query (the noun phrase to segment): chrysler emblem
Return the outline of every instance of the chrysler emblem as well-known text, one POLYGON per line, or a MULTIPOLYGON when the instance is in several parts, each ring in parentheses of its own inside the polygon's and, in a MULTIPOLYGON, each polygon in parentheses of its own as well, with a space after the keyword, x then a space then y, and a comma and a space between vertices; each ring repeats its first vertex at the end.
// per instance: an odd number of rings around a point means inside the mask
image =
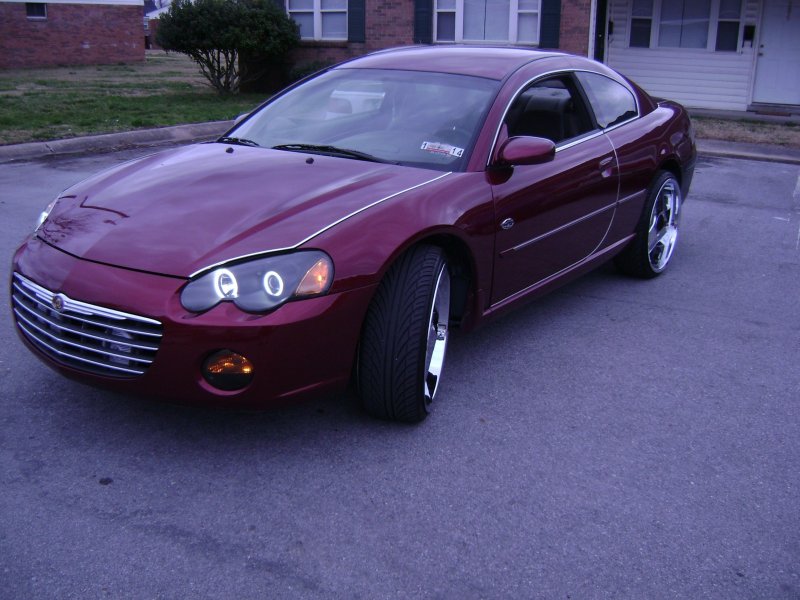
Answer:
POLYGON ((58 294, 53 296, 51 303, 52 307, 57 311, 61 312, 64 308, 64 298, 62 294, 58 294))

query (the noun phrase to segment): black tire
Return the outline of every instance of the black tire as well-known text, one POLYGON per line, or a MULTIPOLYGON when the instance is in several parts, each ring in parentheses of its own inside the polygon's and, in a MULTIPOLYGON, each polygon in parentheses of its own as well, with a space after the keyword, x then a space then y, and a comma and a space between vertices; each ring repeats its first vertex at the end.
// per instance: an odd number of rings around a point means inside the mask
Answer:
POLYGON ((362 405, 369 414, 381 419, 413 423, 425 420, 438 388, 448 335, 450 302, 450 274, 443 250, 434 246, 420 245, 410 249, 393 264, 381 282, 366 315, 360 343, 356 377, 362 405))
POLYGON ((627 247, 613 259, 619 271, 632 276, 647 279, 654 278, 666 270, 672 258, 677 242, 679 221, 682 204, 681 189, 678 181, 671 172, 660 171, 649 188, 641 217, 636 229, 635 236, 627 247))

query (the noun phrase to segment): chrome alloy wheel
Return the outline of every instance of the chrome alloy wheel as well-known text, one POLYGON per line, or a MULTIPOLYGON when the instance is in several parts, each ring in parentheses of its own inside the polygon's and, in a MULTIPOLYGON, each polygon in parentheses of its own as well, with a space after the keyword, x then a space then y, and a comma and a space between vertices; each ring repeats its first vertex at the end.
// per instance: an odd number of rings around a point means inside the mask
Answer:
POLYGON ((433 400, 437 391, 444 360, 449 331, 448 327, 450 304, 450 279, 446 264, 443 264, 437 277, 427 329, 427 341, 425 361, 424 388, 425 406, 429 405, 433 400))
POLYGON ((663 184, 659 190, 651 212, 648 234, 648 255, 651 268, 655 273, 659 273, 665 269, 673 253, 677 239, 679 218, 681 206, 681 194, 679 186, 675 179, 669 178, 663 184))

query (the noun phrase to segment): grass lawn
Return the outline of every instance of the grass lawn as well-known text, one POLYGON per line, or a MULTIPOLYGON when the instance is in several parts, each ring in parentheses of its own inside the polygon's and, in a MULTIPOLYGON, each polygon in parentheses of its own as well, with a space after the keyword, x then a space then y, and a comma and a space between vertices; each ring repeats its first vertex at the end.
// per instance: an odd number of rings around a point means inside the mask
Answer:
MULTIPOLYGON (((0 144, 9 144, 172 125, 230 119, 253 108, 266 98, 259 93, 220 97, 206 83, 194 62, 179 54, 167 54, 162 51, 148 51, 146 61, 142 64, 70 67, 0 71, 0 144)), ((694 122, 698 138, 774 144, 800 148, 800 125, 739 121, 726 121, 696 116, 694 122)))
POLYGON ((182 55, 148 50, 146 61, 142 64, 68 67, 0 71, 0 144, 9 144, 172 125, 230 119, 253 108, 265 99, 264 95, 254 94, 220 97, 205 82, 194 63, 182 55))

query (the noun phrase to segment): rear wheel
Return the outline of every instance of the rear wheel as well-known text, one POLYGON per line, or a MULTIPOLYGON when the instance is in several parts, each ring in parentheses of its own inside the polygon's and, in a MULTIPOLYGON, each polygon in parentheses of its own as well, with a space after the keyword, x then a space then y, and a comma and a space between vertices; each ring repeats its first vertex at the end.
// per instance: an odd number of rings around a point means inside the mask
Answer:
POLYGON ((663 272, 667 267, 673 255, 676 245, 682 200, 680 186, 674 175, 668 172, 660 172, 650 187, 642 216, 636 230, 636 235, 627 248, 615 258, 615 264, 623 272, 640 278, 652 278, 663 272))
POLYGON ((382 419, 410 422, 419 422, 427 416, 438 389, 444 361, 449 331, 450 293, 450 275, 444 252, 436 246, 420 245, 409 250, 390 268, 379 286, 365 319, 358 357, 357 382, 362 403, 367 413, 382 419))

